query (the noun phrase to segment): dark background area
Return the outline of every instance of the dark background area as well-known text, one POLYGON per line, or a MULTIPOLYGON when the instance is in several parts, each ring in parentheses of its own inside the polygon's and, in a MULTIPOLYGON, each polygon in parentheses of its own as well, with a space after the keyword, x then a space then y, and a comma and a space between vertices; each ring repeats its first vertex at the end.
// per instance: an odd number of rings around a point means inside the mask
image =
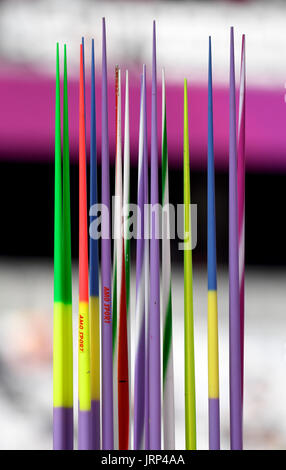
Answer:
MULTIPOLYGON (((0 166, 1 209, 2 228, 1 233, 0 256, 19 257, 47 257, 53 259, 53 234, 54 168, 52 163, 12 163, 1 161, 0 166)), ((246 173, 246 265, 286 265, 286 258, 284 225, 281 221, 282 202, 285 196, 284 174, 246 173)), ((191 202, 198 205, 198 242, 193 254, 194 262, 206 262, 207 250, 207 172, 191 171, 191 202)), ((227 263, 228 257, 228 173, 216 173, 217 234, 218 263, 227 263)), ((71 170, 72 256, 77 259, 78 251, 78 165, 72 164, 71 170)), ((170 191, 170 203, 179 204, 183 202, 182 170, 170 169, 169 177, 170 191)), ((137 169, 131 167, 131 202, 136 203, 137 197, 137 169)), ((177 247, 177 242, 172 243, 172 256, 174 261, 182 259, 182 254, 177 247)), ((111 188, 114 181, 114 167, 111 171, 111 188)), ((101 168, 98 167, 100 196, 100 184, 101 168)), ((135 244, 133 240, 131 249, 135 250, 135 244)))

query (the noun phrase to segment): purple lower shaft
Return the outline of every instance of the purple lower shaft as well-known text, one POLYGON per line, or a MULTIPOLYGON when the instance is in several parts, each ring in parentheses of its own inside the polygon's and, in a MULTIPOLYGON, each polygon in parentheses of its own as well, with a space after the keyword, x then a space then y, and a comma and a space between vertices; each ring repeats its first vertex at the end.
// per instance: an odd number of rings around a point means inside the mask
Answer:
POLYGON ((145 344, 146 348, 145 359, 145 450, 149 450, 150 448, 150 432, 149 419, 150 413, 149 386, 149 335, 150 333, 149 328, 149 309, 147 305, 147 307, 148 311, 146 311, 146 315, 148 315, 146 319, 147 325, 147 329, 145 330, 147 334, 147 338, 145 335, 145 344))
POLYGON ((138 450, 143 449, 144 441, 144 422, 145 412, 144 408, 145 398, 145 389, 144 385, 145 379, 145 326, 144 324, 140 336, 140 340, 139 347, 136 354, 135 365, 135 384, 134 407, 134 450, 138 450))
POLYGON ((209 449, 212 450, 220 450, 220 435, 219 431, 220 427, 220 414, 219 399, 215 398, 209 398, 209 449))
POLYGON ((82 411, 78 408, 78 450, 90 450, 91 448, 91 411, 82 411))
POLYGON ((102 202, 107 212, 102 218, 102 229, 103 235, 101 243, 101 272, 102 294, 101 304, 102 314, 102 449, 107 450, 112 450, 114 446, 113 431, 113 370, 112 347, 112 313, 111 290, 111 252, 110 229, 110 187, 109 164, 108 122, 107 83, 106 43, 105 20, 104 17, 102 22, 103 30, 102 59, 102 202))
POLYGON ((61 407, 53 407, 53 450, 73 450, 73 408, 61 407))
POLYGON ((238 450, 242 449, 242 413, 241 390, 241 354, 240 321, 239 279, 239 256, 238 233, 238 206, 237 183, 237 159, 236 136, 236 114, 235 91, 234 52, 234 47, 233 28, 231 28, 230 43, 230 112, 229 145, 229 302, 230 354, 230 423, 231 445, 231 450, 238 450))
POLYGON ((91 449, 94 450, 99 450, 100 448, 100 431, 99 427, 100 419, 100 401, 98 400, 92 400, 91 403, 91 449))
POLYGON ((241 391, 242 409, 243 407, 244 385, 244 310, 245 288, 245 282, 244 275, 242 281, 241 279, 240 292, 240 325, 241 347, 241 391))
POLYGON ((161 380, 160 357, 160 276, 159 253, 159 239, 156 235, 159 225, 159 215, 155 208, 159 201, 158 190, 158 147, 157 124, 157 88, 156 65, 156 29, 155 22, 153 24, 153 53, 152 76, 152 94, 151 139, 151 214, 150 222, 151 226, 150 253, 150 292, 149 357, 149 398, 150 414, 149 418, 150 432, 150 450, 161 450, 161 380))

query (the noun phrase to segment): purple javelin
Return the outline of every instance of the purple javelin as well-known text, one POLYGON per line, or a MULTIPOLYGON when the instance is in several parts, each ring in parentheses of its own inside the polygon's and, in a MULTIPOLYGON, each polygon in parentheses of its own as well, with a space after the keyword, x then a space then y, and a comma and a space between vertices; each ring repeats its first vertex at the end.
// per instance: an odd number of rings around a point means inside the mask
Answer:
POLYGON ((236 114, 235 91, 234 49, 234 33, 232 27, 230 33, 230 80, 229 137, 229 326, 230 330, 229 334, 230 348, 230 423, 231 445, 232 450, 242 450, 242 413, 241 390, 241 354, 240 331, 240 311, 239 288, 239 255, 238 232, 238 205, 237 182, 237 157, 236 134, 236 114))
POLYGON ((150 450, 161 450, 161 381, 160 358, 160 290, 159 239, 158 235, 159 225, 159 214, 156 208, 159 202, 158 187, 158 146, 157 123, 157 84, 156 61, 156 25, 154 20, 153 25, 153 48, 152 71, 152 97, 151 120, 151 196, 150 239, 150 313, 149 336, 149 416, 150 450))
POLYGON ((138 223, 136 249, 136 340, 135 365, 135 379, 134 402, 134 450, 144 449, 144 417, 145 395, 145 284, 144 253, 145 244, 144 235, 144 172, 143 149, 143 76, 141 78, 140 122, 139 135, 138 170, 138 208, 140 212, 138 216, 138 223))
POLYGON ((108 123, 108 107, 107 84, 106 42, 105 17, 102 20, 102 118, 102 203, 108 212, 102 218, 102 229, 103 235, 101 243, 102 252, 101 255, 101 272, 102 296, 101 300, 102 320, 102 449, 107 450, 112 450, 114 445, 113 434, 113 374, 112 351, 112 316, 111 293, 111 251, 110 228, 110 186, 109 163, 108 123))
MULTIPOLYGON (((149 213, 145 219, 146 213, 144 217, 145 245, 144 255, 145 261, 145 450, 150 450, 149 420, 149 236, 146 236, 149 231, 149 213)), ((149 190, 148 179, 148 146, 147 123, 147 102, 146 79, 146 65, 143 65, 143 105, 144 129, 143 150, 144 172, 144 206, 148 204, 149 199, 148 194, 149 190)))

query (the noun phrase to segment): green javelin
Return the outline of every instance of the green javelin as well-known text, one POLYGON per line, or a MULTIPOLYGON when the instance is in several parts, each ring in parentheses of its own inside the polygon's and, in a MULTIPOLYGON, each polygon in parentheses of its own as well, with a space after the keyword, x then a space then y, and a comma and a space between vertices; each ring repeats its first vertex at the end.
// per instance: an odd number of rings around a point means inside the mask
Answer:
POLYGON ((196 411, 195 388, 195 368, 194 345, 193 310, 193 290, 192 267, 191 234, 190 205, 190 181, 189 158, 189 142, 188 119, 188 108, 187 85, 187 81, 185 78, 184 83, 184 211, 185 215, 184 220, 184 225, 185 243, 190 246, 184 248, 184 310, 185 332, 185 416, 186 450, 196 450, 196 411))
MULTIPOLYGON (((130 139, 129 116, 129 77, 128 70, 126 70, 125 97, 125 112, 124 135, 124 171, 123 178, 124 176, 123 187, 123 207, 129 207, 130 199, 130 139)), ((130 266, 131 262, 130 253, 130 243, 128 225, 128 218, 125 213, 124 220, 124 245, 125 267, 126 296, 127 318, 128 361, 129 367, 129 398, 131 401, 131 340, 130 336, 131 332, 130 297, 130 266)), ((129 421, 131 424, 132 416, 132 408, 130 405, 129 410, 129 421)), ((129 426, 129 447, 131 442, 131 426, 129 426)))
MULTIPOLYGON (((63 285, 64 302, 68 305, 72 305, 72 283, 71 260, 71 225, 70 202, 70 174, 69 151, 69 135, 68 112, 68 99, 67 76, 67 62, 66 45, 64 45, 64 84, 63 107, 63 256, 64 260, 63 285)), ((72 328, 71 317, 69 327, 72 328)), ((69 331, 69 335, 71 335, 73 331, 69 331)))
MULTIPOLYGON (((123 203, 124 207, 128 206, 130 202, 130 145, 129 122, 129 80, 128 71, 126 71, 126 83, 125 106, 125 119, 124 142, 124 180, 123 203)), ((125 261, 126 294, 127 312, 128 329, 130 330, 130 240, 128 236, 128 220, 127 215, 124 220, 125 261)), ((131 348, 129 343, 127 348, 131 348)), ((130 337, 129 336, 128 340, 130 344, 130 337)), ((128 335, 130 335, 130 331, 128 331, 128 335)), ((130 363, 130 357, 129 359, 129 365, 130 363)))
POLYGON ((54 302, 60 302, 62 299, 62 192, 61 147, 61 121, 60 98, 60 87, 59 64, 59 44, 57 44, 56 75, 56 93, 55 116, 55 186, 54 219, 54 302))
POLYGON ((169 236, 170 228, 169 193, 168 170, 167 130, 166 113, 165 71, 162 70, 162 201, 163 209, 162 232, 162 297, 163 319, 164 324, 163 329, 163 409, 164 431, 164 450, 170 450, 175 449, 175 424, 174 401, 174 384, 173 361, 172 324, 172 301, 171 278, 171 263, 170 240, 169 236))
MULTIPOLYGON (((72 341, 72 318, 71 253, 70 207, 69 161, 67 85, 67 75, 66 46, 64 53, 64 85, 63 108, 63 172, 62 168, 61 143, 61 120, 60 95, 59 50, 59 45, 57 45, 56 91, 55 134, 55 196, 54 219, 54 335, 53 358, 53 394, 54 408, 73 408, 73 364, 72 341)), ((62 423, 62 428, 66 430, 66 424, 62 423)))

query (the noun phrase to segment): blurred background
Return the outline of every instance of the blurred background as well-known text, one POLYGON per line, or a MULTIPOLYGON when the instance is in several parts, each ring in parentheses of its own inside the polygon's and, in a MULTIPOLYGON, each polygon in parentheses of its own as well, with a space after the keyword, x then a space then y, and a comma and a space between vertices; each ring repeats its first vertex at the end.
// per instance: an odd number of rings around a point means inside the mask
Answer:
MULTIPOLYGON (((242 33, 246 33, 246 60, 247 80, 246 113, 246 316, 244 426, 245 449, 280 449, 286 446, 286 377, 285 306, 286 258, 284 226, 281 222, 282 199, 285 192, 286 148, 285 125, 286 61, 285 2, 272 0, 240 1, 182 1, 0 0, 0 185, 2 224, 0 250, 0 309, 1 317, 0 340, 0 448, 52 448, 52 321, 53 299, 53 216, 55 60, 56 42, 67 43, 68 53, 72 209, 72 247, 74 262, 74 333, 77 329, 78 179, 78 91, 79 43, 85 35, 87 98, 89 104, 91 38, 95 37, 97 88, 98 153, 100 163, 101 133, 100 119, 101 17, 106 16, 109 88, 110 157, 114 163, 115 126, 114 69, 116 64, 130 71, 131 135, 131 200, 136 203, 140 76, 143 62, 147 65, 149 114, 151 98, 151 72, 152 20, 157 19, 157 40, 159 137, 161 133, 161 68, 165 68, 167 84, 167 123, 170 171, 170 200, 175 204, 183 201, 182 169, 183 147, 183 78, 187 76, 189 85, 191 190, 193 203, 198 204, 198 244, 193 253, 194 267, 198 448, 208 447, 207 386, 207 320, 206 229, 207 94, 208 36, 212 36, 213 48, 214 118, 216 174, 217 230, 219 274, 218 288, 220 340, 221 417, 222 448, 229 449, 228 330, 228 106, 229 28, 235 26, 236 79, 238 87, 242 33)), ((174 352, 176 387, 176 448, 184 448, 183 367, 183 270, 182 255, 174 242, 172 247, 173 271, 174 352)), ((87 136, 89 140, 89 107, 88 103, 87 136)), ((132 246, 132 261, 135 262, 135 246, 132 246)), ((112 195, 115 171, 112 167, 112 195)), ((75 403, 77 403, 77 390, 75 377, 75 403)), ((134 312, 135 296, 131 304, 134 312)), ((77 359, 75 352, 75 376, 77 359)))

